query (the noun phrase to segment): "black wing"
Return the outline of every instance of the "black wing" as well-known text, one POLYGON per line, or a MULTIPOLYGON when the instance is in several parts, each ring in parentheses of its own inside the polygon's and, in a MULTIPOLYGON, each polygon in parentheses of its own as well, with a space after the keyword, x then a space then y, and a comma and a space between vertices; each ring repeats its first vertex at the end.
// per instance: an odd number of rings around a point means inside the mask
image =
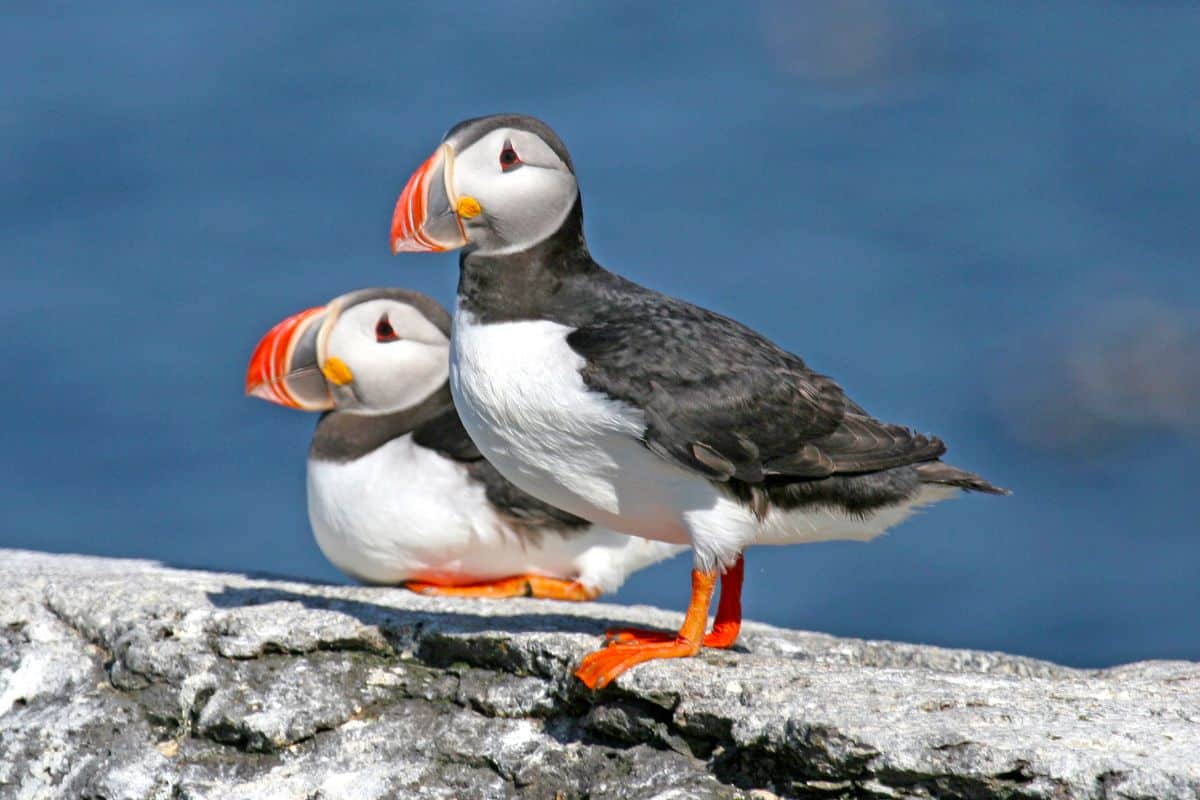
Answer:
POLYGON ((675 299, 642 290, 649 296, 626 295, 571 333, 566 341, 587 360, 581 375, 588 386, 641 408, 646 416, 645 445, 660 456, 711 478, 759 483, 769 474, 814 479, 837 474, 871 472, 935 459, 946 450, 941 440, 875 420, 845 395, 834 381, 809 369, 799 357, 785 351, 738 322, 675 299))

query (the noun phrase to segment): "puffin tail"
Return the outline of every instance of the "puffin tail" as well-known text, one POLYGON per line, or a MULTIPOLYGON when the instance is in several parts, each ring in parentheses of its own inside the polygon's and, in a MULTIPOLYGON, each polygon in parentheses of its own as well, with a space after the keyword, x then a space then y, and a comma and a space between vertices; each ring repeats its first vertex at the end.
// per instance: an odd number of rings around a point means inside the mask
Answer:
POLYGON ((932 461, 915 465, 921 482, 951 486, 968 491, 974 491, 997 495, 1011 495, 1010 491, 992 484, 978 475, 955 467, 940 461, 932 461))

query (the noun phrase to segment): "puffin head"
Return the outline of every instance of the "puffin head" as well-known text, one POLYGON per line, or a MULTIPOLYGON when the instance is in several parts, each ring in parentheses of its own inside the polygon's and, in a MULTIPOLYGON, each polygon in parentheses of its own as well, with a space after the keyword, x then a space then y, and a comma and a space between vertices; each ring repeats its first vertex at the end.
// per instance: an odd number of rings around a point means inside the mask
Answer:
POLYGON ((448 379, 450 316, 433 298, 405 289, 373 288, 344 294, 327 304, 296 313, 274 326, 257 345, 249 363, 245 384, 247 394, 297 409, 312 411, 337 410, 366 415, 388 414, 416 406, 444 387, 448 379))
POLYGON ((500 255, 524 250, 554 235, 577 203, 578 189, 570 157, 558 136, 541 121, 524 115, 502 114, 463 121, 450 129, 437 149, 410 177, 397 202, 391 229, 392 252, 445 251, 466 247, 483 255, 500 255))

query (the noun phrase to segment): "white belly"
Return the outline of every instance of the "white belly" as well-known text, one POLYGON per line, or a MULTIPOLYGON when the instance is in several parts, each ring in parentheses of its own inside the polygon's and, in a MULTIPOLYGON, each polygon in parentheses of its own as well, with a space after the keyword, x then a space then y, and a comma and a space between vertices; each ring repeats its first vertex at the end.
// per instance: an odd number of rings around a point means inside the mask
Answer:
POLYGON ((483 486, 472 482, 462 465, 416 444, 407 434, 350 463, 308 461, 308 504, 310 521, 319 548, 334 565, 355 578, 376 583, 396 583, 413 578, 459 584, 529 573, 576 580, 604 591, 614 591, 630 572, 671 555, 675 551, 598 528, 566 535, 544 530, 540 536, 524 537, 511 528, 487 501, 483 486))
POLYGON ((465 428, 485 456, 513 483, 545 501, 614 530, 675 543, 690 541, 683 514, 690 509, 711 507, 717 499, 708 483, 651 454, 639 441, 644 425, 640 411, 587 389, 578 371, 585 361, 565 343, 571 328, 547 321, 535 321, 474 325, 462 311, 456 315, 452 338, 450 378, 452 394, 465 428))
POLYGON ((782 544, 844 539, 869 540, 909 515, 914 508, 952 493, 932 490, 911 504, 883 510, 865 518, 832 510, 772 511, 764 522, 705 479, 657 457, 640 443, 644 420, 639 410, 586 388, 579 371, 586 362, 565 343, 571 328, 547 320, 478 324, 461 308, 453 320, 450 379, 453 398, 467 431, 485 456, 513 483, 545 501, 614 530, 669 542, 693 544, 698 565, 707 569, 718 563, 729 564, 748 544, 782 544))

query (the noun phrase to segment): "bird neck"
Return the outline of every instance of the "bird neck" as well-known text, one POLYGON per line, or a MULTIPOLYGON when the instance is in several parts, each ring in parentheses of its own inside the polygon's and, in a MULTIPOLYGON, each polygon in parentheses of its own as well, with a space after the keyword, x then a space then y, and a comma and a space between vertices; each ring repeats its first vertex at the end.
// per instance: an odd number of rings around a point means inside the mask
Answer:
POLYGON ((389 414, 375 415, 357 414, 345 411, 332 411, 324 413, 319 419, 310 445, 309 458, 321 461, 345 462, 354 460, 371 452, 391 441, 415 430, 446 413, 454 414, 453 403, 447 383, 416 406, 389 414))
POLYGON ((497 255, 467 251, 460 256, 459 308, 469 312, 477 320, 485 323, 535 319, 542 318, 544 310, 554 305, 561 294, 575 279, 605 271, 591 258, 583 232, 582 202, 578 197, 563 223, 553 235, 522 251, 497 255))

